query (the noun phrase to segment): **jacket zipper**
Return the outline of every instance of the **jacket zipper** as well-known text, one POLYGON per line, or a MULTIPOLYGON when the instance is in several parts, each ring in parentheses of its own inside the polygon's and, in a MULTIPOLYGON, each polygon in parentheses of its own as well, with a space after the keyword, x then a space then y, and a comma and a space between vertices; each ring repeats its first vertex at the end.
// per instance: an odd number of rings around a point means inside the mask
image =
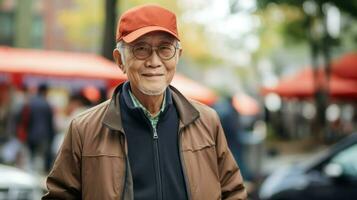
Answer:
POLYGON ((189 184, 188 178, 187 177, 185 164, 183 159, 182 148, 182 140, 181 142, 182 129, 185 127, 183 127, 179 129, 178 136, 179 153, 180 161, 183 173, 185 184, 187 195, 188 200, 192 199, 191 198, 191 192, 188 184, 189 184))
POLYGON ((163 198, 162 190, 161 173, 160 164, 159 153, 158 136, 157 132, 156 127, 153 127, 153 141, 154 153, 155 167, 157 171, 156 175, 156 179, 158 187, 157 188, 158 196, 158 200, 162 200, 163 198))
MULTIPOLYGON (((159 199, 163 199, 162 192, 161 174, 159 158, 158 140, 158 136, 157 131, 155 126, 153 129, 154 153, 154 156, 156 168, 158 169, 158 174, 157 172, 156 177, 158 184, 158 191, 159 199)), ((178 134, 179 156, 183 173, 185 184, 187 195, 188 200, 191 200, 191 192, 189 186, 189 182, 187 177, 185 164, 183 159, 182 148, 182 139, 181 141, 182 129, 185 127, 181 127, 178 132, 178 134)), ((125 177, 123 181, 122 200, 124 200, 125 196, 126 182, 127 178, 127 167, 129 167, 127 164, 127 153, 125 147, 126 139, 125 134, 122 134, 124 138, 125 159, 126 164, 125 171, 125 177)))

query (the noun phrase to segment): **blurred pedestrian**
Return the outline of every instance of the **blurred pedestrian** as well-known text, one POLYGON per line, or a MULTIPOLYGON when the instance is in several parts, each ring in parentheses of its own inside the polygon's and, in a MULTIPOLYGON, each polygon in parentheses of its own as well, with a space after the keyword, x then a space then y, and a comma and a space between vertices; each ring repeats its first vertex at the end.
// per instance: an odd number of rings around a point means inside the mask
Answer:
POLYGON ((239 165, 241 173, 245 180, 251 180, 251 176, 244 159, 244 151, 243 147, 244 147, 242 139, 243 135, 243 128, 240 122, 240 114, 233 105, 233 100, 232 96, 225 96, 212 107, 217 111, 219 116, 227 141, 229 147, 236 161, 239 165))
POLYGON ((10 139, 12 132, 11 134, 11 129, 12 115, 10 103, 11 103, 10 98, 10 89, 8 84, 6 83, 0 83, 0 146, 5 143, 10 139))
POLYGON ((64 138, 65 132, 71 121, 77 116, 83 112, 90 107, 91 107, 91 102, 81 93, 83 92, 74 92, 69 98, 69 100, 65 110, 65 115, 61 121, 61 122, 59 126, 59 130, 58 134, 55 135, 52 146, 52 153, 54 156, 57 155, 64 138))
POLYGON ((28 89, 26 85, 22 85, 14 94, 13 109, 16 114, 16 132, 18 140, 22 142, 22 143, 26 143, 28 134, 27 131, 28 131, 29 117, 29 93, 28 89))
MULTIPOLYGON (((35 163, 35 158, 39 155, 43 155, 44 164, 44 168, 47 172, 51 167, 53 157, 51 153, 51 147, 55 132, 53 117, 53 111, 47 99, 46 98, 48 90, 48 86, 45 84, 40 84, 37 91, 37 94, 33 96, 29 99, 28 108, 28 116, 22 116, 28 118, 27 144, 30 151, 32 165, 36 164, 35 163)), ((37 167, 36 165, 32 167, 37 167)))
POLYGON ((1 81, 0 86, 0 163, 11 164, 15 164, 16 160, 19 150, 19 143, 15 136, 15 114, 12 109, 11 92, 11 88, 9 84, 1 81))
POLYGON ((123 83, 117 87, 111 100, 103 103, 81 114, 72 121, 54 166, 47 180, 47 187, 49 191, 42 199, 150 199, 191 200, 214 199, 246 199, 247 195, 239 169, 227 145, 226 140, 217 115, 213 109, 194 101, 186 99, 177 89, 169 85, 175 73, 177 64, 182 51, 179 40, 175 14, 168 10, 154 5, 144 5, 130 10, 124 13, 118 23, 117 38, 117 47, 113 53, 114 58, 122 71, 127 74, 128 82, 123 83))

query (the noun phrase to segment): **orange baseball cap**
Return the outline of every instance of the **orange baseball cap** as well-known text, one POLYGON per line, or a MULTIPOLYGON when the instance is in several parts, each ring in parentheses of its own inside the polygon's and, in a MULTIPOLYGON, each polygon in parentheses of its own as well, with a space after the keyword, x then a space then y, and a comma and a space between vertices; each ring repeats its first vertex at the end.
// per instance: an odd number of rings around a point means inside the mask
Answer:
POLYGON ((155 31, 162 31, 166 32, 170 34, 179 40, 178 32, 177 28, 176 15, 172 12, 166 9, 159 6, 153 5, 144 5, 130 9, 123 13, 118 22, 116 36, 116 41, 124 40, 126 43, 130 43, 147 33, 155 31))

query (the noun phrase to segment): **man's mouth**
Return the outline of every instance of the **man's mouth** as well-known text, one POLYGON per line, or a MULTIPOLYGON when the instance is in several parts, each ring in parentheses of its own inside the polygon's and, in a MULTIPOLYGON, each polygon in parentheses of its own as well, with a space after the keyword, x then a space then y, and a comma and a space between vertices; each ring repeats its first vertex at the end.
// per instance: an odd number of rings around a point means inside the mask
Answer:
POLYGON ((142 76, 149 77, 153 77, 162 76, 165 74, 157 73, 143 73, 142 76))

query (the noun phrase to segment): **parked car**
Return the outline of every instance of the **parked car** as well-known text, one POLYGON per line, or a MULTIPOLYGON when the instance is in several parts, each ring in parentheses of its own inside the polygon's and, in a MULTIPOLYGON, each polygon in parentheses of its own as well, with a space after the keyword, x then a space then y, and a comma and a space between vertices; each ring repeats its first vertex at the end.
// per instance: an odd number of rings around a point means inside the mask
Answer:
POLYGON ((352 200, 357 199, 357 133, 355 133, 342 140, 335 145, 318 155, 311 161, 305 161, 301 163, 278 169, 269 176, 267 178, 263 183, 259 191, 259 198, 263 200, 296 200, 300 199, 313 200, 328 200, 332 199, 345 200, 352 200))
POLYGON ((45 190, 40 177, 34 175, 14 167, 4 165, 0 164, 0 200, 36 200, 40 199, 45 190))

